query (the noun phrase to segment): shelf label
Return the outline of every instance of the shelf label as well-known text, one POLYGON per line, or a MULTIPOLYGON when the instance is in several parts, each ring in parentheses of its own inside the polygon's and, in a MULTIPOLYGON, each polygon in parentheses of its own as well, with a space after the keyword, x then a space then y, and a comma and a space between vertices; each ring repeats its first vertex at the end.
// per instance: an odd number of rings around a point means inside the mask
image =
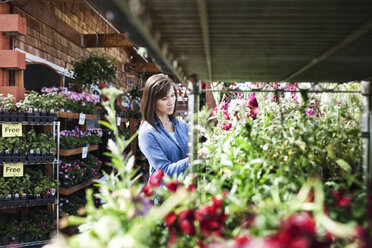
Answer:
POLYGON ((86 117, 86 115, 82 113, 80 113, 79 122, 78 124, 80 125, 84 125, 86 117))
POLYGON ((121 117, 117 117, 117 126, 120 126, 121 122, 121 117))
POLYGON ((3 124, 2 127, 2 137, 11 137, 22 136, 22 123, 18 123, 16 124, 3 124))
POLYGON ((88 149, 88 147, 83 147, 82 150, 82 157, 83 159, 87 157, 88 149))
POLYGON ((24 168, 23 163, 4 163, 3 170, 3 177, 23 177, 24 168))

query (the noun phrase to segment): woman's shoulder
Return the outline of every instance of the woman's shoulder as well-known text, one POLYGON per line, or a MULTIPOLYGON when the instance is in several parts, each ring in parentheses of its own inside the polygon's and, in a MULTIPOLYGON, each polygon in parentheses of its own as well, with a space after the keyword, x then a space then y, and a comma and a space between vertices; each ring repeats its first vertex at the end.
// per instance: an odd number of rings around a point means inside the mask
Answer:
POLYGON ((176 120, 178 124, 179 125, 184 128, 187 128, 188 127, 187 123, 183 120, 179 119, 176 119, 176 120))
POLYGON ((151 132, 154 130, 156 130, 146 121, 144 121, 141 125, 138 131, 139 135, 146 133, 151 132))

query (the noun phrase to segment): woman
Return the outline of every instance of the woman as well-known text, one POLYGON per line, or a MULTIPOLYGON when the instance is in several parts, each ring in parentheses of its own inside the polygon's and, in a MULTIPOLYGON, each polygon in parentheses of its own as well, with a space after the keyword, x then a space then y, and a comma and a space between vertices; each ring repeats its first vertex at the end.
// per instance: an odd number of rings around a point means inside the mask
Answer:
POLYGON ((161 74, 156 74, 147 79, 140 104, 140 110, 143 118, 139 132, 139 147, 148 160, 150 165, 150 177, 156 170, 161 170, 166 174, 170 176, 177 175, 184 173, 188 167, 188 135, 187 124, 183 121, 176 119, 174 116, 176 109, 177 96, 176 85, 167 75, 161 74))

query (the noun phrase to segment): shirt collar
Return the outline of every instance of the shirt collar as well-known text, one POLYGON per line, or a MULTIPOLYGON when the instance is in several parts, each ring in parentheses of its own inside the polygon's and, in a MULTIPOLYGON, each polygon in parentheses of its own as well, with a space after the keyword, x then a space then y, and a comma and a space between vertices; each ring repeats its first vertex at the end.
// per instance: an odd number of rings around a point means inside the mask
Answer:
MULTIPOLYGON (((179 120, 173 116, 169 116, 174 126, 176 126, 179 122, 179 120)), ((154 124, 157 126, 161 126, 159 119, 156 117, 154 119, 154 124)))

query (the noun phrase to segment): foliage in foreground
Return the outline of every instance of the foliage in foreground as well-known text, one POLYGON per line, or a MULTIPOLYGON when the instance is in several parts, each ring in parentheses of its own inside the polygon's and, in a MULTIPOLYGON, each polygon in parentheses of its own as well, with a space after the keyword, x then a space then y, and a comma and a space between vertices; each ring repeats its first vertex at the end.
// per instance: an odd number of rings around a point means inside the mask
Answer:
MULTIPOLYGON (((200 146, 200 159, 193 165, 199 173, 189 175, 186 179, 165 177, 161 171, 155 173, 146 186, 139 185, 133 166, 133 157, 121 155, 129 142, 120 137, 116 125, 114 106, 114 97, 121 93, 109 88, 106 92, 111 100, 105 107, 108 113, 106 126, 116 133, 115 142, 109 141, 109 147, 113 165, 118 171, 107 176, 108 182, 102 182, 99 197, 104 203, 100 208, 95 208, 91 191, 87 191, 86 217, 70 217, 67 224, 79 226, 81 233, 67 240, 59 241, 61 247, 253 247, 368 247, 371 237, 367 209, 367 199, 358 162, 361 156, 359 131, 360 103, 358 98, 342 99, 338 96, 326 99, 322 97, 308 99, 308 95, 283 97, 263 96, 257 100, 255 95, 245 99, 241 96, 229 102, 223 102, 214 112, 216 126, 210 126, 210 122, 204 121, 204 135, 207 141, 200 146)), ((201 120, 206 120, 209 113, 203 113, 201 120)))

